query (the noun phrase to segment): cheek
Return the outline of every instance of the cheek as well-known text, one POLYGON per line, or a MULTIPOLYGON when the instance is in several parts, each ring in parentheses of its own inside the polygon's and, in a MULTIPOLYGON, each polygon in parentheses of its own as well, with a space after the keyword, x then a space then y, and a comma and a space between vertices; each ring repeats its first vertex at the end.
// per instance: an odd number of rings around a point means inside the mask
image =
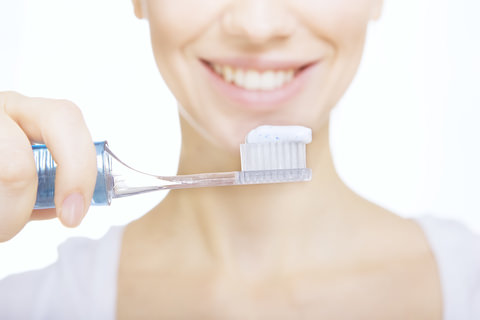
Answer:
POLYGON ((334 1, 318 0, 297 0, 295 6, 298 10, 298 15, 305 25, 317 36, 331 43, 338 49, 345 47, 354 47, 363 42, 364 37, 373 6, 373 0, 338 0, 334 1))
POLYGON ((304 111, 303 118, 308 119, 314 119, 313 122, 321 124, 332 108, 338 103, 350 84, 358 68, 362 55, 367 28, 371 13, 372 1, 368 0, 338 0, 334 1, 318 0, 298 0, 292 8, 298 8, 297 15, 301 24, 307 28, 311 37, 316 39, 320 43, 325 44, 323 48, 326 53, 325 60, 326 65, 323 73, 319 73, 315 83, 321 90, 312 89, 305 97, 304 103, 308 104, 308 99, 319 102, 313 108, 304 111))
POLYGON ((151 39, 152 47, 158 68, 163 78, 171 90, 176 96, 181 103, 186 103, 185 99, 189 94, 185 92, 190 87, 188 82, 192 81, 190 74, 191 66, 187 64, 192 58, 189 49, 193 43, 205 33, 213 24, 217 22, 219 16, 231 0, 210 0, 206 1, 190 0, 147 0, 148 21, 150 26, 151 39))
POLYGON ((222 10, 228 1, 226 0, 211 0, 207 1, 189 0, 151 0, 147 2, 148 8, 148 18, 152 35, 152 40, 160 45, 164 45, 168 47, 178 47, 186 45, 204 31, 222 10))
POLYGON ((219 6, 223 0, 212 0, 208 2, 212 5, 206 6, 202 1, 194 0, 147 0, 148 21, 150 29, 152 47, 158 68, 164 80, 170 89, 181 103, 185 103, 185 97, 190 96, 185 91, 191 78, 189 75, 189 67, 185 58, 188 54, 188 45, 206 30, 215 16, 219 6))

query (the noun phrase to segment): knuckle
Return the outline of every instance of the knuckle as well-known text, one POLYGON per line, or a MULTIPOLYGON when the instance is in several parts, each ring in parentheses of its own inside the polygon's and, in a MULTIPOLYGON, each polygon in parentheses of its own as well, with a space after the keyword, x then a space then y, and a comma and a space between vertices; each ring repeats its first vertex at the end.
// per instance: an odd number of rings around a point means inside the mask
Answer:
POLYGON ((3 112, 4 111, 7 105, 12 101, 16 101, 20 96, 20 94, 14 91, 1 91, 0 94, 0 108, 3 112))
POLYGON ((54 119, 53 121, 65 121, 74 124, 83 123, 83 116, 80 108, 72 102, 65 100, 57 100, 54 105, 54 109, 52 114, 54 119))
POLYGON ((81 115, 81 111, 79 107, 74 103, 68 100, 57 100, 58 111, 61 112, 62 112, 67 115, 76 116, 77 116, 81 115))

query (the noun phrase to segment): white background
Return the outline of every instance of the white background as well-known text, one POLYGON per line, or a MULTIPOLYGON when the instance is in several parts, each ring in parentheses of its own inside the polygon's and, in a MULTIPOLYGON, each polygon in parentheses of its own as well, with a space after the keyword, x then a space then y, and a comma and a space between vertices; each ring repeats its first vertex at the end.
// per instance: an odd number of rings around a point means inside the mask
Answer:
MULTIPOLYGON (((480 232, 480 109, 480 23, 477 16, 480 11, 480 2, 473 0, 386 0, 384 14, 379 22, 372 24, 363 62, 354 83, 334 113, 332 121, 332 145, 338 172, 351 187, 365 197, 403 216, 428 214, 460 220, 480 232)), ((61 0, 0 0, 0 90, 17 90, 27 95, 70 99, 81 107, 95 140, 108 140, 111 147, 119 157, 140 170, 164 175, 175 174, 180 140, 175 101, 157 72, 150 49, 147 24, 134 18, 130 1, 106 0, 65 1, 61 0)), ((14 239, 0 245, 0 278, 12 273, 42 267, 55 261, 57 244, 72 236, 101 237, 111 225, 124 224, 142 215, 164 197, 164 192, 117 200, 109 208, 92 208, 81 226, 76 229, 65 229, 58 221, 32 222, 14 239)))

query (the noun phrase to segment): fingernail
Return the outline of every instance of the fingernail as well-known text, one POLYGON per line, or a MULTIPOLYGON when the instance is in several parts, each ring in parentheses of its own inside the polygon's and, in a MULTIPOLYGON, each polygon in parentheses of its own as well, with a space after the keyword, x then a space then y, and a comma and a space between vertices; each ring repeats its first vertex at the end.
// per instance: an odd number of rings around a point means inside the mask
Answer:
POLYGON ((64 225, 71 227, 75 227, 79 225, 83 218, 84 214, 84 198, 82 194, 78 193, 73 193, 66 198, 63 203, 61 211, 61 219, 64 225))

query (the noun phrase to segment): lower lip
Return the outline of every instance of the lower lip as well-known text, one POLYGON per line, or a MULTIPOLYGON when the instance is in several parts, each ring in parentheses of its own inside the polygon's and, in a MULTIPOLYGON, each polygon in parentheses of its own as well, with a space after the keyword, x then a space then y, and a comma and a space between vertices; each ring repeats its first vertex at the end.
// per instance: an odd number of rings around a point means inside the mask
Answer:
POLYGON ((214 88, 224 96, 240 105, 241 107, 256 110, 269 111, 277 108, 282 104, 288 101, 300 93, 300 92, 305 86, 314 68, 319 63, 313 63, 295 74, 294 78, 291 81, 280 88, 268 91, 257 91, 247 90, 230 83, 228 83, 218 74, 214 71, 205 63, 201 62, 209 77, 214 88))

